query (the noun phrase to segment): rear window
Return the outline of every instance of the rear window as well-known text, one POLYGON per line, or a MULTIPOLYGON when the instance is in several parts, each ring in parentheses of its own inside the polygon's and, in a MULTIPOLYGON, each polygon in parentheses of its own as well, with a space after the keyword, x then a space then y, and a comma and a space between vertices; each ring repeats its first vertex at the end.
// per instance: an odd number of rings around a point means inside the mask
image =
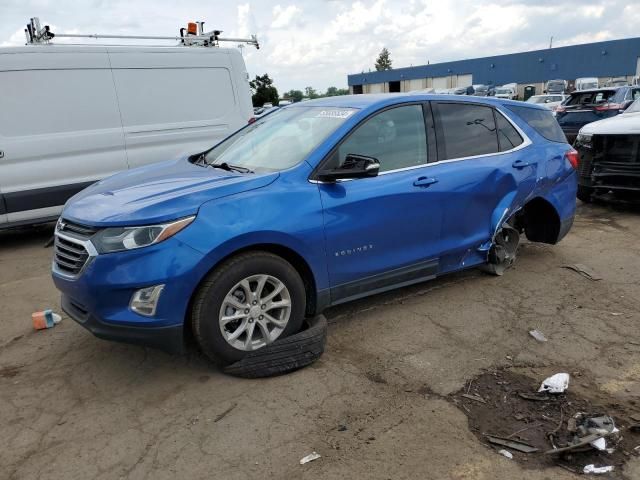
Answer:
POLYGON ((565 104, 569 106, 574 105, 591 105, 610 102, 616 94, 616 90, 603 90, 601 91, 591 92, 577 93, 573 93, 567 103, 565 104))
POLYGON ((543 109, 508 105, 507 108, 515 113, 519 116, 538 133, 550 141, 565 143, 567 142, 566 138, 556 119, 552 114, 550 110, 543 109))

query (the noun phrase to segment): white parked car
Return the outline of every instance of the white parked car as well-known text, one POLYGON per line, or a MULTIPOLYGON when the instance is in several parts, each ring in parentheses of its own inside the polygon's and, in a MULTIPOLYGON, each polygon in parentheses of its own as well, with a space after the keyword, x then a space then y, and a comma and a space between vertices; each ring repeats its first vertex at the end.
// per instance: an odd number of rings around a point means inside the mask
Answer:
POLYGON ((541 105, 553 111, 563 102, 570 96, 562 94, 547 94, 545 95, 536 95, 531 97, 527 99, 527 103, 532 103, 541 105))
POLYGON ((190 47, 31 45, 23 47, 0 48, 0 198, 0 228, 55 219, 68 198, 94 182, 119 171, 204 150, 246 124, 253 116, 248 78, 244 62, 239 49, 190 47))
POLYGON ((640 179, 638 175, 640 168, 640 99, 637 99, 621 114, 584 125, 580 130, 574 143, 574 147, 579 153, 580 162, 578 172, 578 198, 585 202, 590 202, 593 196, 613 196, 626 201, 640 202, 640 179))
POLYGON ((510 84, 506 84, 495 89, 495 98, 502 98, 514 100, 518 99, 518 89, 517 84, 513 83, 510 84))

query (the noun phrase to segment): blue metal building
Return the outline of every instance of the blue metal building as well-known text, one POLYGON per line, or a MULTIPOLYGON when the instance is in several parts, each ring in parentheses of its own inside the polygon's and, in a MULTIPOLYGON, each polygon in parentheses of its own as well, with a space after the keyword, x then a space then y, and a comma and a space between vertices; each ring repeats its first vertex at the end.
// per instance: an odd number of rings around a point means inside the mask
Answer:
POLYGON ((354 74, 348 76, 348 84, 354 93, 364 93, 386 91, 406 91, 421 86, 416 80, 425 80, 422 87, 445 88, 475 84, 501 85, 514 82, 520 84, 540 84, 550 79, 561 79, 570 80, 582 77, 596 77, 603 78, 621 76, 633 77, 640 74, 640 37, 626 39, 600 42, 480 58, 401 68, 385 71, 354 74), (458 80, 450 80, 445 87, 443 82, 445 78, 458 80), (403 82, 402 88, 398 89, 398 82, 403 82))

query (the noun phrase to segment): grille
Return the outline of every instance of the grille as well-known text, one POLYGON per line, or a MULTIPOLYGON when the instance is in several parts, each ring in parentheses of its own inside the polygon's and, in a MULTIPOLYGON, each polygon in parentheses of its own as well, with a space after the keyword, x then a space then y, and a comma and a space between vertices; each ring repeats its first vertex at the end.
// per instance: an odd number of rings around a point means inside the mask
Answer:
POLYGON ((602 135, 594 137, 594 146, 593 167, 591 175, 594 186, 602 189, 640 191, 640 135, 602 135))
POLYGON ((62 219, 58 226, 58 231, 68 233, 70 233, 83 238, 88 238, 94 234, 99 230, 94 227, 79 224, 63 219, 62 219))
POLYGON ((56 236, 55 240, 54 261, 57 268, 60 272, 71 275, 75 275, 79 274, 89 258, 89 254, 82 244, 57 236, 56 236))

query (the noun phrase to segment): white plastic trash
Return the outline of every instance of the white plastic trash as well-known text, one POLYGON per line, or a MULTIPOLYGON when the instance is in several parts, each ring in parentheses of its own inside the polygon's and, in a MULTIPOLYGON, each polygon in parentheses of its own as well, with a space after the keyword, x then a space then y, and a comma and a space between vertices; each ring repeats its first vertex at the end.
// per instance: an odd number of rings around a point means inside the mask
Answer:
POLYGON ((511 459, 513 458, 513 454, 510 452, 506 450, 503 449, 498 452, 498 453, 503 456, 509 459, 511 459))
POLYGON ((540 342, 547 342, 547 338, 544 335, 540 330, 535 329, 530 331, 529 330, 529 334, 536 340, 540 342))
POLYGON ((304 457, 300 460, 300 464, 302 465, 318 459, 322 456, 315 451, 310 454, 304 457))
POLYGON ((568 373, 557 373, 543 381, 541 386, 537 392, 562 393, 568 388, 569 384, 570 377, 568 373))
POLYGON ((606 473, 611 472, 615 469, 614 468, 613 466, 600 467, 595 467, 595 465, 593 464, 589 464, 584 467, 583 472, 585 474, 602 474, 606 473))
POLYGON ((606 450, 606 441, 604 437, 602 437, 598 439, 589 444, 598 450, 602 451, 606 450))

